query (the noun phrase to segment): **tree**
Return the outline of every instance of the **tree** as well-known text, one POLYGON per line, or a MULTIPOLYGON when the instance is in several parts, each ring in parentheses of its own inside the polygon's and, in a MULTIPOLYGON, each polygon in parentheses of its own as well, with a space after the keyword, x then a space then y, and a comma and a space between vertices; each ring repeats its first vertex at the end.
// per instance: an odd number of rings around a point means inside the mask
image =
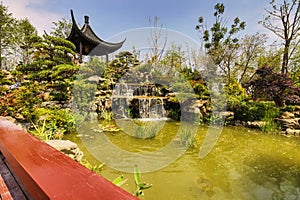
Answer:
POLYGON ((300 45, 298 45, 293 56, 292 58, 291 56, 290 65, 290 74, 295 84, 299 87, 300 87, 300 70, 299 66, 300 60, 300 45))
POLYGON ((258 55, 257 60, 257 68, 265 67, 268 66, 272 66, 273 70, 276 71, 280 71, 281 67, 281 58, 282 52, 275 47, 273 47, 271 48, 265 49, 258 55))
POLYGON ((184 68, 184 62, 186 61, 185 52, 183 51, 181 46, 176 46, 175 44, 170 47, 172 48, 166 51, 164 56, 160 63, 164 66, 166 66, 169 68, 176 67, 174 68, 179 69, 184 68))
POLYGON ((268 14, 260 23, 266 28, 274 33, 278 37, 283 40, 283 44, 284 46, 282 60, 281 73, 288 73, 289 59, 293 55, 295 47, 299 44, 300 40, 296 41, 299 37, 300 25, 300 0, 285 0, 281 1, 271 0, 269 3, 273 9, 265 9, 268 14), (278 22, 280 22, 281 28, 278 23, 278 22))
POLYGON ((18 45, 21 51, 22 59, 22 63, 25 64, 29 64, 30 60, 30 50, 32 49, 32 45, 30 41, 30 37, 35 36, 37 35, 37 31, 35 27, 31 24, 27 18, 26 19, 22 19, 17 22, 17 35, 18 45))
POLYGON ((209 30, 205 25, 203 17, 199 17, 198 22, 199 24, 196 26, 196 30, 198 30, 204 42, 204 47, 211 58, 214 64, 218 66, 222 73, 225 77, 228 84, 232 77, 231 71, 234 66, 236 56, 238 51, 239 45, 239 39, 234 35, 245 28, 246 24, 244 21, 242 21, 237 17, 234 19, 232 24, 229 29, 225 26, 227 21, 221 16, 224 14, 225 8, 224 4, 218 2, 214 7, 215 11, 214 14, 215 22, 209 30))
POLYGON ((299 103, 300 101, 299 92, 300 92, 299 88, 295 87, 293 82, 291 78, 290 78, 288 74, 278 73, 274 72, 272 68, 270 67, 264 67, 257 69, 255 74, 256 76, 253 80, 249 82, 250 89, 251 87, 252 89, 252 94, 256 97, 257 97, 275 100, 274 101, 277 107, 282 107, 284 106, 286 101, 288 101, 294 103, 299 103))
POLYGON ((107 66, 104 72, 104 77, 107 79, 113 80, 115 83, 132 68, 135 66, 137 66, 141 63, 140 62, 135 54, 127 51, 123 51, 125 52, 121 52, 115 56, 116 58, 112 61, 110 62, 108 68, 107 66))
POLYGON ((263 53, 264 49, 264 45, 266 41, 266 35, 257 33, 253 35, 246 35, 243 39, 242 37, 240 48, 240 55, 237 61, 237 65, 239 66, 236 70, 240 72, 235 72, 239 75, 239 79, 238 82, 242 84, 248 82, 250 77, 252 76, 255 71, 257 64, 257 58, 263 53))
POLYGON ((8 8, 3 5, 1 1, 0 6, 0 68, 1 70, 4 66, 3 65, 3 60, 5 57, 5 56, 9 54, 12 48, 16 41, 15 38, 14 34, 15 32, 15 25, 16 21, 15 18, 13 18, 11 13, 9 13, 8 8))
POLYGON ((75 54, 75 45, 69 41, 59 38, 47 35, 42 36, 44 37, 35 36, 31 37, 30 41, 34 49, 32 56, 33 60, 30 64, 24 64, 17 66, 15 73, 20 79, 26 79, 32 83, 39 83, 39 87, 42 87, 43 92, 50 91, 50 95, 53 100, 64 101, 69 99, 69 93, 71 84, 74 77, 73 75, 78 71, 78 66, 74 65, 73 61, 75 54))
POLYGON ((52 32, 50 33, 52 36, 61 38, 66 39, 69 35, 71 31, 72 25, 72 24, 71 20, 67 21, 65 18, 61 18, 63 19, 56 21, 58 22, 52 22, 53 25, 54 23, 54 27, 52 27, 52 32))
POLYGON ((151 31, 150 32, 150 38, 148 38, 148 41, 151 48, 150 47, 151 58, 148 62, 152 64, 157 65, 160 61, 163 55, 167 41, 167 34, 165 34, 163 41, 161 41, 163 34, 163 28, 162 24, 159 28, 158 24, 159 18, 156 16, 155 16, 153 24, 152 23, 151 19, 149 19, 150 26, 152 27, 151 31))

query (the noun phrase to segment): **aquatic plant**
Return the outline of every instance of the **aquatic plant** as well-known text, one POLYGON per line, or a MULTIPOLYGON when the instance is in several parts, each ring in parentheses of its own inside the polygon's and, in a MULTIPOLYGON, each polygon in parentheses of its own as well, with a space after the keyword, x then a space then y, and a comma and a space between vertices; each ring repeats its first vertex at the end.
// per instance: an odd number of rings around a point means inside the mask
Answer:
POLYGON ((134 176, 136 187, 136 189, 133 194, 138 197, 144 195, 143 190, 148 189, 152 187, 152 184, 146 183, 141 181, 141 173, 138 167, 137 166, 136 164, 134 167, 134 176))
POLYGON ((134 132, 134 134, 133 136, 138 138, 142 138, 146 139, 147 138, 151 138, 155 137, 157 133, 159 128, 159 124, 155 122, 151 121, 147 122, 144 122, 139 120, 135 120, 135 123, 138 125, 134 132))
MULTIPOLYGON (((109 124, 105 123, 101 123, 103 124, 99 124, 99 128, 100 127, 102 131, 109 132, 117 132, 121 130, 121 129, 116 126, 116 125, 112 123, 107 123, 109 124)), ((100 130, 96 131, 99 132, 99 131, 100 130)))
POLYGON ((120 186, 124 184, 128 179, 124 178, 124 176, 122 175, 118 177, 113 181, 112 182, 112 183, 120 187, 120 186))
POLYGON ((100 117, 102 119, 106 121, 111 121, 113 117, 113 113, 109 111, 105 110, 101 112, 100 117))
POLYGON ((193 132, 192 134, 192 130, 187 128, 188 129, 185 129, 181 131, 178 133, 180 142, 181 145, 186 146, 195 146, 195 142, 193 132))
POLYGON ((105 165, 104 163, 97 165, 92 165, 89 161, 85 159, 81 159, 80 161, 80 165, 81 164, 92 171, 96 172, 97 173, 101 172, 103 170, 103 166, 105 165))

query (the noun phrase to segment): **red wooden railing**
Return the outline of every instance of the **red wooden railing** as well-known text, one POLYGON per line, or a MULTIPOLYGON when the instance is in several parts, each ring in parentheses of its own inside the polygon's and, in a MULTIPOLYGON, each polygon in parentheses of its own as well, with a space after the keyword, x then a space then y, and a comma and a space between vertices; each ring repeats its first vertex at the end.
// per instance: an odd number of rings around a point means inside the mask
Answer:
POLYGON ((36 138, 12 123, 6 120, 0 118, 0 150, 4 157, 12 174, 19 184, 28 198, 37 200, 52 199, 66 200, 70 199, 75 200, 80 199, 89 200, 137 199, 129 193, 113 184, 107 180, 86 168, 62 153, 53 148, 42 141, 36 138))

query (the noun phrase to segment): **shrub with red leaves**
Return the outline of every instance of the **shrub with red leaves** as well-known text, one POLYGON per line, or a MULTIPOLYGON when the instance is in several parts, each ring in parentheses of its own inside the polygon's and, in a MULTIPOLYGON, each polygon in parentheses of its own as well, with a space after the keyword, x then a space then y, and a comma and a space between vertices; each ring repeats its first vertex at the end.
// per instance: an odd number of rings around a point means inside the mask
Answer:
POLYGON ((292 104, 296 104, 300 103, 300 99, 299 95, 300 93, 300 89, 295 86, 290 76, 287 74, 278 73, 273 71, 273 68, 269 67, 263 67, 256 70, 254 77, 248 84, 248 88, 251 92, 254 97, 260 98, 264 98, 268 100, 273 100, 278 107, 283 107, 287 103, 292 104))

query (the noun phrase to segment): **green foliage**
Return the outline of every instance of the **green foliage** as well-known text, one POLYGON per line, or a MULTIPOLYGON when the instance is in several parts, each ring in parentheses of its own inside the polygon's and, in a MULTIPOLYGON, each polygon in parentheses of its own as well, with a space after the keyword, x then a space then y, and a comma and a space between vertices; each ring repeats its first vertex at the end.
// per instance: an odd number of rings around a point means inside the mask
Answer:
POLYGON ((88 113, 89 113, 93 103, 94 102, 95 94, 99 85, 98 83, 92 82, 89 81, 89 78, 95 76, 95 77, 99 77, 104 74, 103 73, 105 67, 105 63, 101 61, 98 57, 94 56, 95 57, 89 57, 91 58, 87 62, 80 65, 79 70, 74 81, 73 82, 73 87, 72 91, 73 95, 73 108, 77 109, 78 114, 82 115, 84 117, 88 117, 88 113))
POLYGON ((169 111, 168 116, 169 117, 172 119, 179 121, 180 119, 180 111, 181 113, 180 109, 181 108, 177 109, 171 107, 169 111))
POLYGON ((58 128, 55 120, 52 120, 50 123, 46 124, 46 118, 44 118, 43 123, 42 125, 38 125, 32 122, 32 124, 34 128, 34 130, 29 130, 30 133, 36 136, 40 139, 45 141, 47 140, 58 139, 62 139, 63 135, 63 134, 65 130, 61 129, 58 128))
POLYGON ((115 82, 116 82, 131 68, 135 66, 139 65, 139 60, 137 59, 137 55, 134 54, 129 52, 120 52, 113 61, 109 63, 109 66, 105 69, 104 76, 107 79, 112 80, 115 82))
POLYGON ((281 109, 282 112, 286 111, 291 112, 297 111, 300 110, 300 107, 297 105, 288 105, 282 108, 281 109))
POLYGON ((59 132, 66 133, 70 133, 74 131, 75 129, 75 124, 77 120, 77 116, 76 116, 70 111, 66 109, 58 109, 52 108, 54 109, 41 108, 37 108, 33 113, 33 119, 35 120, 35 124, 38 126, 42 126, 45 120, 47 130, 51 130, 55 135, 55 130, 59 130, 59 132))
POLYGON ((80 164, 81 164, 92 171, 97 172, 95 173, 100 173, 102 171, 105 164, 104 163, 97 165, 92 165, 88 160, 84 159, 82 159, 81 161, 80 159, 80 164))
POLYGON ((263 121, 265 117, 265 120, 269 114, 270 113, 268 113, 271 108, 274 109, 274 114, 272 111, 272 116, 276 117, 279 116, 279 110, 277 110, 277 109, 274 102, 267 101, 263 101, 257 102, 245 99, 241 101, 239 106, 235 107, 236 108, 231 111, 234 111, 235 115, 235 117, 234 115, 235 120, 248 121, 263 121))
POLYGON ((37 31, 35 27, 31 24, 27 18, 26 19, 22 19, 18 21, 17 28, 17 34, 16 34, 18 42, 17 42, 19 47, 21 50, 22 57, 22 61, 20 61, 24 64, 29 64, 30 62, 31 56, 30 58, 30 53, 33 49, 32 48, 32 42, 30 41, 30 37, 35 36, 37 36, 37 31))
POLYGON ((136 164, 134 167, 134 176, 136 187, 136 189, 133 194, 138 197, 140 196, 144 196, 144 194, 143 190, 144 190, 148 189, 152 187, 152 184, 146 183, 141 181, 141 174, 139 169, 136 164))
POLYGON ((139 138, 141 138, 146 139, 155 137, 157 133, 159 130, 159 123, 157 123, 152 121, 148 122, 145 122, 138 120, 133 121, 138 125, 136 129, 134 131, 134 137, 139 138))
POLYGON ((61 65, 57 65, 52 68, 53 72, 50 76, 51 76, 51 78, 57 81, 62 81, 66 79, 70 78, 70 74, 71 74, 71 81, 73 77, 72 76, 74 74, 78 71, 78 66, 69 64, 59 64, 61 65))
POLYGON ((261 68, 267 66, 273 66, 271 67, 275 70, 273 71, 279 71, 281 66, 281 60, 282 50, 278 49, 271 48, 269 49, 264 51, 256 58, 257 60, 257 68, 261 68))
POLYGON ((1 101, 0 114, 6 116, 10 116, 19 118, 18 115, 20 115, 26 120, 30 119, 32 116, 32 114, 35 110, 41 103, 42 99, 40 95, 40 90, 41 92, 42 88, 38 83, 26 83, 28 84, 24 84, 17 88, 13 90, 7 91, 6 96, 1 96, 0 99, 1 101))
POLYGON ((207 48, 211 54, 212 52, 213 54, 212 50, 214 50, 218 49, 221 45, 228 44, 235 44, 239 41, 238 40, 234 35, 245 28, 246 24, 244 21, 239 21, 241 20, 237 17, 234 19, 230 29, 222 25, 224 24, 222 16, 224 14, 225 8, 224 4, 220 3, 218 3, 214 6, 215 10, 214 16, 216 20, 215 22, 210 29, 206 29, 203 17, 199 17, 198 22, 199 23, 196 27, 196 30, 202 31, 202 36, 205 43, 205 48, 207 48))
POLYGON ((120 186, 124 184, 128 179, 124 178, 124 176, 122 175, 116 178, 116 179, 112 181, 112 183, 120 187, 120 186))
MULTIPOLYGON (((4 85, 12 85, 12 82, 8 80, 6 76, 4 71, 0 69, 0 87, 2 87, 4 85)), ((1 91, 3 89, 0 89, 0 93, 1 91)))
POLYGON ((44 37, 35 36, 29 37, 29 42, 33 47, 34 51, 32 53, 33 60, 31 63, 18 65, 14 74, 18 76, 19 80, 23 81, 24 79, 33 82, 37 81, 41 85, 45 86, 44 90, 51 91, 52 100, 64 101, 69 100, 70 96, 70 88, 75 75, 78 71, 78 67, 72 63, 75 53, 75 48, 74 44, 66 40, 46 35, 42 36, 44 37))
POLYGON ((167 67, 179 69, 183 68, 183 66, 186 60, 185 53, 182 49, 181 46, 172 45, 171 48, 172 49, 167 50, 163 58, 160 62, 163 66, 167 66, 167 67))
POLYGON ((102 119, 106 121, 111 121, 113 117, 113 113, 110 111, 105 110, 103 111, 102 111, 100 115, 100 119, 102 119))
POLYGON ((226 95, 227 104, 228 110, 235 110, 239 108, 241 101, 242 101, 247 98, 245 94, 246 92, 244 88, 235 80, 232 79, 228 84, 226 84, 224 88, 226 95))
POLYGON ((121 130, 118 126, 115 126, 117 125, 113 123, 115 122, 113 122, 109 120, 110 121, 103 121, 99 124, 99 128, 103 131, 108 132, 117 132, 121 130))
POLYGON ((232 73, 232 69, 234 66, 234 61, 237 56, 238 49, 240 45, 238 37, 236 36, 238 32, 245 29, 246 24, 243 20, 242 22, 237 16, 233 21, 230 28, 225 26, 227 20, 222 17, 224 13, 225 7, 223 3, 217 3, 214 8, 215 10, 214 15, 215 21, 213 25, 208 29, 204 20, 203 17, 199 17, 198 21, 198 25, 196 26, 196 30, 198 30, 204 42, 204 46, 209 56, 213 63, 220 68, 219 70, 229 83, 231 79, 232 73))
POLYGON ((55 37, 57 37, 65 39, 69 36, 70 32, 71 32, 72 24, 72 23, 70 19, 69 21, 64 18, 61 18, 63 19, 56 21, 58 22, 53 22, 51 23, 55 26, 51 28, 53 29, 52 30, 50 34, 55 37))
POLYGON ((106 67, 106 63, 100 60, 99 57, 95 56, 90 56, 90 57, 87 63, 85 63, 85 67, 89 69, 90 71, 89 75, 94 75, 103 76, 104 70, 106 67))
POLYGON ((246 93, 245 89, 234 79, 231 79, 231 81, 225 85, 224 89, 226 93, 227 96, 236 96, 236 97, 238 96, 245 97, 245 93, 246 93))
POLYGON ((181 72, 186 79, 187 80, 188 80, 193 89, 195 94, 201 99, 209 99, 210 97, 210 92, 207 87, 207 85, 200 72, 196 70, 192 71, 191 68, 185 68, 181 70, 181 72))
POLYGON ((194 147, 195 143, 193 142, 195 142, 193 132, 189 127, 188 127, 183 130, 179 132, 179 136, 180 144, 184 146, 194 147))
POLYGON ((275 133, 279 131, 280 130, 280 126, 274 121, 275 118, 279 116, 279 108, 275 107, 273 107, 267 106, 267 110, 266 110, 264 118, 261 120, 266 123, 264 123, 261 128, 262 131, 268 133, 275 133))
POLYGON ((210 92, 207 87, 206 84, 195 82, 197 81, 191 81, 193 88, 195 92, 195 94, 197 94, 199 99, 203 99, 205 100, 210 98, 210 92))
POLYGON ((0 2, 0 31, 0 69, 3 69, 3 62, 4 58, 10 54, 14 48, 15 43, 16 45, 16 40, 14 36, 16 33, 16 19, 11 16, 13 15, 9 12, 7 7, 2 4, 4 3, 0 2))
POLYGON ((75 108, 78 114, 82 115, 85 118, 90 111, 91 104, 92 104, 94 99, 96 90, 97 90, 97 86, 95 84, 87 83, 83 80, 82 80, 79 79, 74 81, 72 93, 73 93, 73 108, 75 108))

